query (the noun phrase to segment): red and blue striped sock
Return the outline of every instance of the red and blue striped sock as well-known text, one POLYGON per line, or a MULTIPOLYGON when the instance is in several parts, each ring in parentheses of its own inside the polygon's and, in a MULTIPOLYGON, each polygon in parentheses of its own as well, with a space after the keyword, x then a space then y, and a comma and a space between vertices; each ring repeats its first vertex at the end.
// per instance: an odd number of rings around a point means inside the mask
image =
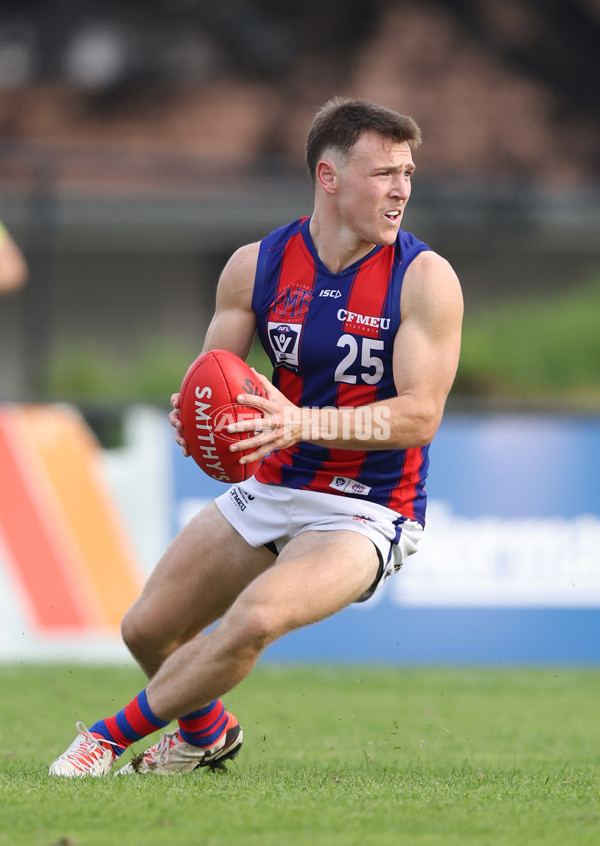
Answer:
POLYGON ((98 735, 114 744, 112 748, 117 757, 132 743, 168 725, 168 721, 163 721, 153 713, 148 703, 145 690, 142 690, 126 707, 113 716, 96 722, 89 729, 92 734, 98 735))
POLYGON ((210 747, 218 740, 225 730, 229 716, 220 700, 215 700, 205 707, 179 718, 179 734, 184 741, 192 745, 200 747, 210 747))

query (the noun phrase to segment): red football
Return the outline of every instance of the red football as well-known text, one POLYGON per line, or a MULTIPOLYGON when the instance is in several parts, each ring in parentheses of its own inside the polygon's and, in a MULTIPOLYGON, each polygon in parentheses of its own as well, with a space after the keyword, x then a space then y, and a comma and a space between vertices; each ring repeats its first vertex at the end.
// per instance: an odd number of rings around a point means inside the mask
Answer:
POLYGON ((240 452, 229 452, 230 444, 252 437, 253 432, 239 433, 228 433, 227 426, 240 420, 262 417, 260 409, 235 403, 236 397, 241 393, 266 396, 254 372, 242 359, 229 351, 217 349, 201 354, 190 366, 183 380, 180 393, 180 416, 183 426, 182 433, 187 442, 190 455, 202 470, 213 479, 230 483, 242 481, 252 476, 256 470, 259 462, 243 465, 239 464, 240 452))

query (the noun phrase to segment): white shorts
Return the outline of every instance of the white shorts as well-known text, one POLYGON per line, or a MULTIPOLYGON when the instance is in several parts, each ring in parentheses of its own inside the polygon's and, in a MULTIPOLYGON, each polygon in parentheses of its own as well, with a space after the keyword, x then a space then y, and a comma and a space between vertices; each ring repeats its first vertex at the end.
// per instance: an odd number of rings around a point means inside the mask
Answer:
POLYGON ((360 601, 368 599, 387 578, 400 569, 406 557, 416 552, 418 542, 423 532, 423 527, 418 522, 405 518, 394 511, 378 504, 338 495, 260 483, 254 477, 237 484, 216 499, 215 503, 223 515, 250 546, 257 548, 266 544, 278 554, 293 537, 305 531, 350 530, 366 536, 375 544, 380 560, 380 569, 376 580, 360 601))

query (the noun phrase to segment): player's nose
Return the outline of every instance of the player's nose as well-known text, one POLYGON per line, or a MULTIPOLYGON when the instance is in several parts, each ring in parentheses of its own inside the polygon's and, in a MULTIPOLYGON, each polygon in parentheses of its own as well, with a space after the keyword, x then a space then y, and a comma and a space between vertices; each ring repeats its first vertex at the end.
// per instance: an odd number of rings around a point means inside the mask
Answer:
POLYGON ((393 181, 388 195, 393 198, 399 198, 405 200, 407 200, 410 195, 410 180, 401 174, 399 174, 393 181))

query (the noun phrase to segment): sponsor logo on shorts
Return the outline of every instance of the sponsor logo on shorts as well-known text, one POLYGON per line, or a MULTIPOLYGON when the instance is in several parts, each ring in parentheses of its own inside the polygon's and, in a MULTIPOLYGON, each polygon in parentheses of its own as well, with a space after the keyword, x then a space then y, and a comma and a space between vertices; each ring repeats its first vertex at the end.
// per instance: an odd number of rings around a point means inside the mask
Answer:
POLYGON ((248 503, 254 500, 256 496, 247 493, 238 487, 233 487, 229 490, 229 494, 233 502, 240 511, 245 511, 248 503))
POLYGON ((338 476, 334 476, 329 485, 329 487, 335 490, 356 495, 367 495, 371 492, 371 487, 365 485, 351 478, 338 476))
POLYGON ((368 523, 375 523, 376 519, 372 516, 363 514, 356 514, 351 518, 355 521, 361 522, 366 525, 368 523))

